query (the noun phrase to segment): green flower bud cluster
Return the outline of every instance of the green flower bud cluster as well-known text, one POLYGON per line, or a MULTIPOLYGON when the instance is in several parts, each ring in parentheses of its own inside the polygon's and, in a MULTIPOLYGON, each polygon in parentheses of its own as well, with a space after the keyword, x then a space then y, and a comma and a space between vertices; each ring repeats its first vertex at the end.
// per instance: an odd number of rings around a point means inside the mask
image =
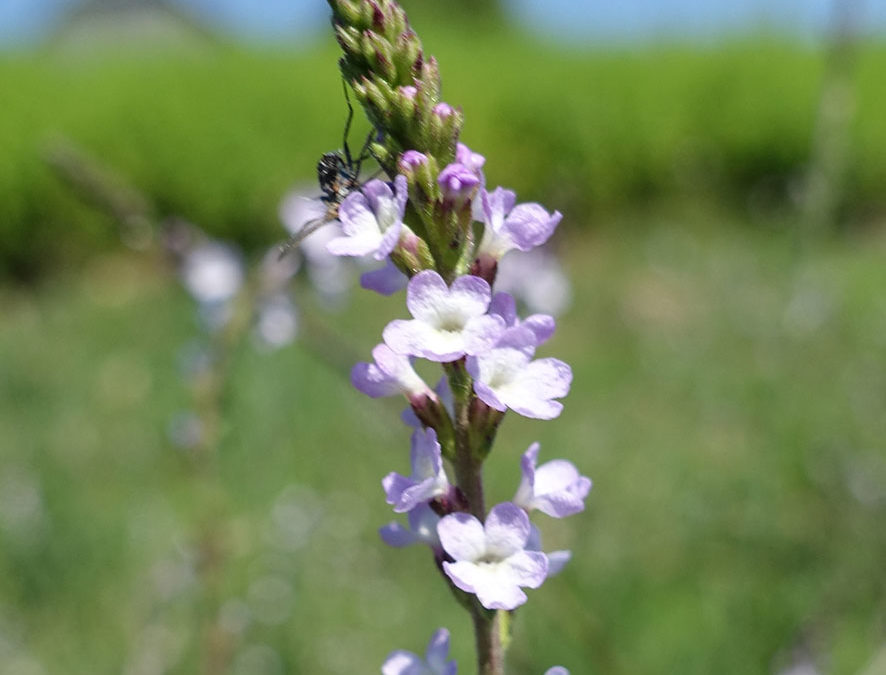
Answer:
POLYGON ((337 39, 344 53, 340 65, 343 76, 353 89, 373 126, 380 132, 380 140, 372 146, 373 153, 390 177, 397 173, 397 159, 405 150, 414 149, 434 158, 437 166, 445 166, 453 160, 463 120, 462 111, 447 107, 449 114, 441 114, 437 107, 441 102, 441 87, 439 70, 434 57, 425 58, 420 40, 411 29, 403 9, 394 0, 328 0, 333 12, 332 19, 337 39))

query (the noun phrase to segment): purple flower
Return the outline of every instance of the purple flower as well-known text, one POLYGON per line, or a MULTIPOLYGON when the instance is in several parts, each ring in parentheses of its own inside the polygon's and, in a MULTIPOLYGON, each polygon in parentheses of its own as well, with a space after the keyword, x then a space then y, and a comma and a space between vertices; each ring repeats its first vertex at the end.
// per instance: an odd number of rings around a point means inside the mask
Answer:
POLYGON ((361 275, 360 280, 361 287, 365 289, 374 291, 382 295, 388 296, 393 294, 406 287, 408 279, 396 266, 390 259, 387 259, 385 266, 379 269, 368 271, 361 275))
POLYGON ((456 675, 458 669, 454 660, 448 660, 450 633, 444 628, 439 628, 431 637, 424 659, 411 652, 403 650, 398 650, 389 654, 381 669, 382 675, 456 675))
POLYGON ((244 281, 244 272, 241 257, 238 251, 225 243, 209 240, 196 246, 187 252, 183 260, 180 271, 183 285, 196 301, 202 304, 213 305, 225 303, 238 293, 244 281))
POLYGON ((519 326, 524 326, 532 330, 536 337, 536 345, 544 344, 553 334, 556 326, 554 318, 546 314, 534 314, 521 321, 517 315, 515 299, 510 294, 501 292, 494 295, 489 306, 489 313, 501 316, 508 328, 519 326))
POLYGON ((503 411, 509 408, 524 416, 539 419, 552 419, 558 416, 562 410, 562 404, 553 400, 564 396, 568 393, 572 378, 571 368, 565 363, 555 358, 532 360, 537 336, 525 325, 508 329, 502 333, 493 348, 468 358, 466 362, 467 371, 474 379, 474 391, 483 402, 496 410, 503 411))
POLYGON ((443 563, 444 571, 459 589, 476 594, 481 604, 488 609, 500 609, 511 610, 522 604, 528 599, 520 587, 537 588, 543 583, 548 571, 548 558, 541 552, 524 550, 530 534, 530 522, 525 512, 513 503, 503 503, 494 507, 487 516, 485 526, 473 516, 465 513, 456 513, 443 517, 437 527, 443 549, 455 560, 443 563))
POLYGON ((427 156, 420 152, 415 150, 406 150, 400 157, 398 164, 399 169, 401 173, 405 173, 412 171, 428 162, 427 156))
POLYGON ((448 165, 441 171, 438 177, 438 182, 441 188, 444 204, 457 211, 472 198, 481 182, 480 178, 469 168, 456 162, 448 165))
POLYGON ((455 161, 464 166, 480 178, 481 184, 485 184, 485 180, 482 169, 485 163, 485 157, 472 151, 469 147, 462 143, 457 144, 455 161))
POLYGON ((372 254, 378 261, 383 259, 396 247, 403 225, 403 218, 407 197, 406 177, 398 175, 393 184, 394 190, 386 183, 377 179, 368 182, 360 191, 348 195, 339 207, 339 219, 342 224, 344 236, 338 237, 328 243, 327 248, 333 255, 358 256, 372 254))
POLYGON ((555 666, 546 671, 544 675, 570 675, 569 671, 565 668, 561 666, 555 666))
POLYGON ((562 218, 560 212, 548 213, 540 204, 532 203, 515 205, 516 196, 513 191, 498 187, 492 192, 481 190, 482 221, 485 225, 483 237, 478 248, 478 256, 485 255, 497 260, 510 250, 516 249, 527 251, 544 243, 550 237, 562 218))
POLYGON ((559 574, 571 558, 573 554, 568 550, 561 550, 549 552, 544 552, 541 541, 541 534, 538 528, 534 524, 530 524, 530 534, 525 547, 526 551, 543 551, 548 559, 548 568, 547 579, 559 574))
POLYGON ((572 302, 572 291, 570 283, 555 255, 544 247, 540 247, 527 252, 514 251, 498 262, 495 283, 498 290, 510 293, 531 311, 542 312, 556 316, 563 313, 572 302))
POLYGON ((384 340, 395 352, 422 357, 433 361, 444 362, 453 361, 465 355, 488 349, 504 328, 503 318, 486 314, 491 298, 491 291, 487 282, 475 276, 459 276, 449 288, 440 275, 432 270, 425 270, 414 276, 407 285, 407 306, 414 320, 393 320, 383 331, 384 340))
POLYGON ((409 357, 393 352, 385 343, 375 346, 372 353, 375 363, 362 362, 355 365, 351 373, 351 382, 358 390, 372 398, 384 397, 402 393, 412 400, 426 395, 434 396, 430 389, 414 370, 409 357))
POLYGON ((412 475, 407 477, 395 472, 388 474, 382 481, 387 503, 394 505, 394 511, 398 513, 408 512, 419 504, 449 492, 450 486, 442 463, 441 448, 434 429, 429 428, 424 430, 418 429, 413 432, 411 444, 411 457, 412 475))
POLYGON ((419 543, 423 543, 438 551, 442 547, 436 529, 440 518, 427 503, 421 503, 407 513, 408 529, 395 521, 388 524, 379 529, 379 533, 383 541, 390 546, 400 548, 419 543))
POLYGON ((513 501, 528 512, 535 508, 554 518, 562 518, 580 512, 584 509, 584 500, 591 489, 592 483, 590 479, 581 475, 570 461, 559 459, 550 461, 536 468, 540 445, 536 442, 531 444, 521 459, 522 480, 513 501))

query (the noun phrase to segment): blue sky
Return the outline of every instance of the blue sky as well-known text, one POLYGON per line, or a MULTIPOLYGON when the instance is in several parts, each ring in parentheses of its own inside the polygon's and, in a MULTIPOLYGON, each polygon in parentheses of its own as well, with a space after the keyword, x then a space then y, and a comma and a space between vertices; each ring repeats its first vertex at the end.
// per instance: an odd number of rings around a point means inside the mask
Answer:
MULTIPOLYGON (((690 37, 703 39, 762 24, 789 30, 803 37, 818 36, 826 24, 835 0, 506 0, 519 20, 551 37, 580 43, 589 40, 639 40, 664 36, 690 37)), ((282 39, 310 35, 325 25, 328 9, 324 0, 174 0, 179 4, 207 16, 221 28, 250 39, 282 39)), ((64 8, 79 0, 0 0, 0 43, 25 43, 37 36, 64 8)), ((886 35, 886 0, 839 0, 854 3, 862 9, 864 30, 886 35)))

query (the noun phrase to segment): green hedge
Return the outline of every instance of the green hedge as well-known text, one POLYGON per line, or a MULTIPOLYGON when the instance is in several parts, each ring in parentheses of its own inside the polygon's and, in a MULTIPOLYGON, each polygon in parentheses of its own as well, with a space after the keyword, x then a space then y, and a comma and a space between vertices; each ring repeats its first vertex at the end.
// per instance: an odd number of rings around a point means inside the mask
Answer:
MULTIPOLYGON (((524 198, 538 199, 569 214, 566 226, 603 223, 614 210, 641 208, 665 200, 690 198, 743 207, 762 192, 775 207, 784 204, 807 159, 823 67, 821 53, 788 43, 760 40, 738 41, 716 48, 654 46, 638 50, 562 52, 514 34, 462 37, 424 32, 426 47, 440 58, 447 98, 467 111, 466 141, 488 156, 488 181, 513 185, 524 198)), ((337 76, 335 45, 327 44, 296 53, 250 52, 217 45, 163 56, 123 50, 119 54, 79 55, 54 50, 0 58, 0 77, 6 93, 0 112, 0 261, 4 275, 25 278, 77 260, 114 237, 108 221, 80 203, 53 175, 40 156, 47 142, 58 136, 68 137, 128 177, 155 200, 161 210, 180 213, 218 234, 238 238, 246 247, 268 243, 282 235, 275 212, 281 194, 296 181, 312 181, 317 157, 339 144, 345 109, 337 76)), ((882 208, 886 169, 886 92, 879 77, 886 71, 886 48, 868 44, 860 55, 857 77, 859 100, 852 141, 853 162, 846 199, 853 213, 882 208)))

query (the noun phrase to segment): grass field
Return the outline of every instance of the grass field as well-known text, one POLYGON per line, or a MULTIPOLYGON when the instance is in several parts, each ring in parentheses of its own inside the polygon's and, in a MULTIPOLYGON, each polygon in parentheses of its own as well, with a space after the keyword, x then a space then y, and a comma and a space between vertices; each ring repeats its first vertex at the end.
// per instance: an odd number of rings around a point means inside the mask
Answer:
MULTIPOLYGON (((886 325, 884 239, 871 234, 799 250, 787 236, 726 219, 665 215, 618 221, 595 235, 569 233, 560 243, 575 289, 575 304, 544 353, 570 361, 576 378, 562 418, 547 424, 508 416, 488 467, 491 498, 510 499, 519 479, 518 455, 537 438, 544 457, 567 456, 595 481, 585 513, 563 521, 540 521, 549 549, 570 547, 576 555, 562 575, 547 582, 518 614, 512 672, 539 673, 559 662, 575 674, 770 673, 808 651, 826 674, 859 675, 884 644, 886 612, 886 451, 886 325)), ((408 432, 395 421, 401 402, 369 400, 350 388, 342 365, 366 356, 388 318, 403 316, 402 300, 358 293, 346 314, 326 315, 305 299, 310 328, 296 346, 264 354, 245 344, 233 354, 218 459, 196 470, 194 460, 167 441, 168 422, 189 403, 176 364, 182 347, 196 332, 189 302, 176 283, 149 258, 113 253, 94 258, 80 274, 61 273, 33 289, 0 291, 0 664, 9 673, 193 673, 208 652, 216 655, 236 673, 369 673, 396 647, 421 651, 433 628, 449 626, 462 672, 471 672, 472 642, 466 614, 453 603, 425 551, 384 549, 374 531, 392 518, 378 482, 387 471, 406 469, 408 432)), ((270 172, 284 184, 284 162, 270 172)))
MULTIPOLYGON (((823 71, 823 52, 772 38, 750 38, 708 48, 662 44, 638 49, 562 52, 511 32, 462 35, 419 25, 427 50, 440 58, 447 100, 464 108, 467 118, 464 140, 489 156, 489 180, 515 187, 524 198, 540 200, 582 217, 573 222, 604 227, 614 214, 686 199, 732 207, 752 221, 794 207, 809 156, 823 71)), ((97 217, 52 175, 42 159, 48 146, 61 137, 74 141, 150 194, 164 211, 182 214, 211 231, 257 249, 279 236, 276 208, 280 195, 296 181, 311 179, 318 156, 339 145, 345 111, 335 64, 338 55, 331 40, 294 52, 248 51, 216 44, 178 53, 75 54, 54 49, 0 57, 0 79, 9 91, 0 112, 0 268, 4 276, 29 279, 81 263, 96 247, 112 245, 107 222, 97 217)), ((881 82, 886 60, 882 44, 862 44, 855 69, 855 115, 849 143, 851 164, 841 214, 844 222, 866 221, 886 210, 882 187, 886 182, 886 94, 881 82)))

